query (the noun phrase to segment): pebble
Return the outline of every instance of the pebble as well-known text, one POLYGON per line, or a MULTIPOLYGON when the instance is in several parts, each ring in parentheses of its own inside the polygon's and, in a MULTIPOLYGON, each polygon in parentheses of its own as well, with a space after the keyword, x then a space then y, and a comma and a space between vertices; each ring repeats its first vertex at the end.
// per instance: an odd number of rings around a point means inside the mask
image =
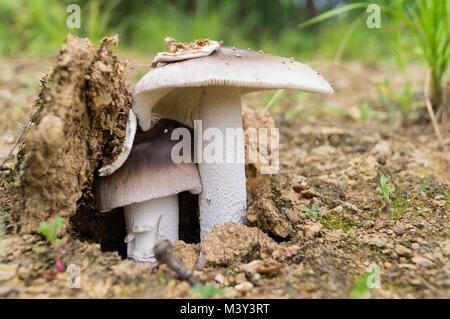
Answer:
POLYGON ((263 261, 261 260, 254 260, 249 263, 244 265, 243 264, 243 269, 247 275, 251 276, 252 275, 256 273, 257 273, 257 269, 263 266, 263 261))
POLYGON ((399 244, 397 244, 394 249, 396 254, 397 253, 399 256, 403 256, 406 257, 410 256, 412 252, 411 249, 410 249, 399 244))
POLYGON ((246 277, 244 273, 239 273, 237 274, 236 274, 235 278, 235 282, 238 284, 242 283, 246 281, 246 277))
POLYGON ((384 156, 379 156, 377 160, 377 162, 381 165, 385 165, 386 163, 386 157, 384 156))
POLYGON ((398 236, 400 236, 405 233, 406 228, 403 224, 399 223, 396 223, 393 227, 392 229, 394 233, 398 236))
POLYGON ((384 268, 387 270, 391 269, 392 268, 392 264, 388 262, 385 262, 384 264, 384 268))
POLYGON ((216 282, 222 285, 223 285, 225 281, 225 277, 221 274, 219 274, 215 276, 214 279, 216 282))
POLYGON ((350 203, 346 202, 343 204, 344 208, 347 208, 354 211, 355 212, 359 212, 359 211, 358 207, 350 203))
POLYGON ((237 290, 232 287, 228 287, 224 289, 224 297, 227 298, 234 298, 238 296, 239 294, 237 290))
POLYGON ((7 297, 12 294, 19 294, 20 292, 20 291, 17 287, 13 286, 3 286, 1 287, 0 288, 0 297, 3 298, 7 297))
POLYGON ((329 145, 323 145, 312 149, 311 152, 312 154, 324 156, 325 155, 332 154, 336 153, 336 148, 333 147, 329 145))
POLYGON ((293 210, 289 209, 285 207, 282 207, 282 210, 285 214, 291 223, 294 225, 298 224, 300 221, 299 219, 293 210))
POLYGON ((418 254, 414 254, 414 255, 411 259, 412 262, 422 267, 428 267, 432 266, 433 262, 427 258, 426 258, 423 256, 418 254))
POLYGON ((247 292, 253 288, 254 287, 253 284, 247 281, 245 281, 239 284, 234 287, 237 291, 242 292, 247 292))
POLYGON ((343 212, 344 209, 343 208, 341 205, 338 206, 333 209, 333 212, 339 213, 343 212))
POLYGON ((379 157, 383 156, 386 157, 386 158, 391 156, 392 154, 389 144, 387 141, 380 141, 372 148, 371 153, 374 154, 381 156, 379 157))
POLYGON ((417 228, 422 229, 423 229, 425 225, 424 224, 423 222, 419 222, 417 225, 417 228))
POLYGON ((313 224, 307 228, 307 234, 312 237, 315 237, 319 235, 322 227, 323 226, 319 223, 315 223, 313 224))

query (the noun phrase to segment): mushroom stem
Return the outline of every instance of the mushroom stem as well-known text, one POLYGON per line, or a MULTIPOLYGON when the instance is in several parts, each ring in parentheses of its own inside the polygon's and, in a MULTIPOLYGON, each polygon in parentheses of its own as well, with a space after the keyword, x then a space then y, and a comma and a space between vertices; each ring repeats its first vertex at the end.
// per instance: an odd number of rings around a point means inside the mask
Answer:
POLYGON ((127 232, 127 237, 124 239, 127 244, 127 255, 138 263, 147 262, 156 262, 153 250, 154 245, 161 239, 167 239, 174 244, 178 239, 179 210, 178 205, 178 194, 169 196, 154 199, 139 203, 132 204, 124 207, 127 232))
MULTIPOLYGON (((200 223, 201 237, 212 231, 215 224, 222 224, 228 222, 234 222, 238 224, 243 224, 245 220, 246 208, 246 197, 245 164, 243 159, 236 161, 236 154, 244 154, 244 140, 227 140, 226 128, 243 130, 240 88, 228 87, 207 87, 200 100, 200 118, 202 122, 202 161, 200 161, 199 148, 196 149, 199 169, 202 185, 202 191, 199 196, 200 223), (223 163, 208 163, 206 147, 210 143, 220 144, 216 137, 206 142, 204 132, 210 128, 220 129, 222 139, 222 153, 217 156, 222 159, 223 163), (226 155, 230 150, 234 152, 234 162, 228 164, 226 155), (233 144, 233 150, 227 149, 233 144)), ((216 147, 215 152, 220 152, 216 147)))

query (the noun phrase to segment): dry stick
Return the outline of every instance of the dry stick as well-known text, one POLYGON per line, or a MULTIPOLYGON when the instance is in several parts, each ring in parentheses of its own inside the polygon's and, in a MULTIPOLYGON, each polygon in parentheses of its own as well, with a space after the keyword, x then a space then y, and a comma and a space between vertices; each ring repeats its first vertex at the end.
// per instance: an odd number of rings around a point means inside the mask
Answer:
POLYGON ((431 73, 429 68, 427 72, 425 84, 424 89, 424 94, 426 106, 429 114, 431 118, 435 133, 438 139, 438 142, 441 147, 442 143, 442 138, 436 118, 432 108, 429 91, 430 91, 430 75, 431 73))
POLYGON ((153 248, 156 259, 162 263, 166 264, 173 270, 174 270, 181 279, 186 280, 192 285, 201 285, 201 281, 196 277, 194 276, 192 271, 187 268, 184 264, 175 254, 172 249, 170 242, 167 240, 162 240, 155 244, 154 248, 153 248))

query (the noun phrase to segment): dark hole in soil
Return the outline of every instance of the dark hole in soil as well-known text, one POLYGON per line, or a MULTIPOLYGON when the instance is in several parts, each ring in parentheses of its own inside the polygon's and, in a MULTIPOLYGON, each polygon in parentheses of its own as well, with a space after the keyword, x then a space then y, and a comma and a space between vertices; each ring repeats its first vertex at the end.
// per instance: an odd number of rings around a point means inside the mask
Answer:
MULTIPOLYGON (((85 241, 100 243, 102 251, 107 252, 117 251, 123 259, 127 258, 127 246, 124 240, 126 236, 126 229, 123 208, 118 208, 106 213, 100 213, 91 207, 80 207, 77 213, 71 217, 70 222, 71 227, 70 232, 72 237, 85 241)), ((187 243, 196 243, 200 242, 200 230, 198 216, 198 195, 193 195, 187 191, 179 194, 179 211, 180 215, 179 226, 179 238, 187 243)))

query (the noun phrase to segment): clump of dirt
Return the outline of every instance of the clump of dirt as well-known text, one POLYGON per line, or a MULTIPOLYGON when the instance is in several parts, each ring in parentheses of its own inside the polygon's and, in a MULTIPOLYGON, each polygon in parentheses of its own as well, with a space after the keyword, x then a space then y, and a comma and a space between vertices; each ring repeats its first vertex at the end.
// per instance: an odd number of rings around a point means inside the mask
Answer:
POLYGON ((249 201, 247 211, 247 224, 250 226, 258 226, 263 231, 279 239, 287 239, 292 235, 294 230, 286 214, 292 207, 292 203, 281 196, 281 192, 274 187, 274 183, 271 181, 275 176, 271 174, 263 174, 262 168, 270 166, 270 162, 272 147, 270 143, 271 135, 271 129, 275 128, 275 121, 268 113, 264 113, 257 109, 247 106, 243 106, 243 127, 246 132, 250 129, 255 129, 255 132, 262 128, 267 130, 268 146, 266 150, 260 149, 260 145, 258 141, 258 135, 246 134, 245 139, 246 171, 247 192, 249 201), (250 153, 252 152, 257 155, 257 162, 250 161, 250 153))
POLYGON ((47 77, 42 78, 42 89, 35 103, 35 109, 18 155, 18 174, 17 187, 18 191, 15 211, 20 215, 21 231, 28 232, 36 229, 40 221, 60 216, 65 217, 64 229, 67 229, 67 219, 74 215, 78 207, 92 198, 90 191, 95 171, 98 167, 112 162, 119 153, 124 139, 127 119, 132 99, 124 80, 124 72, 125 62, 119 59, 117 55, 118 37, 104 38, 97 49, 89 40, 74 37, 69 34, 65 43, 61 48, 56 65, 47 77))
POLYGON ((180 258, 180 259, 189 269, 193 269, 197 263, 198 262, 199 246, 200 245, 194 244, 190 244, 185 242, 181 240, 180 240, 173 244, 172 248, 176 256, 180 258))
POLYGON ((294 256, 299 252, 299 247, 295 245, 285 246, 277 243, 266 234, 254 227, 241 226, 231 222, 221 225, 215 225, 213 231, 205 236, 202 241, 201 250, 203 252, 208 263, 215 265, 235 265, 244 262, 249 262, 255 259, 264 259, 272 257, 277 261, 281 262, 294 256))
MULTIPOLYGON (((251 107, 242 105, 243 128, 246 133, 253 129, 255 134, 246 134, 245 139, 245 151, 246 173, 246 178, 254 178, 258 175, 262 175, 262 168, 270 165, 272 145, 270 145, 271 137, 271 129, 275 128, 275 121, 270 114, 264 113, 251 107), (267 140, 268 146, 266 150, 260 149, 260 145, 258 137, 258 133, 259 129, 267 129, 267 140), (256 154, 257 158, 254 158, 256 154)), ((265 174, 265 177, 269 177, 269 174, 265 174)), ((251 180, 247 182, 251 184, 251 180)))

